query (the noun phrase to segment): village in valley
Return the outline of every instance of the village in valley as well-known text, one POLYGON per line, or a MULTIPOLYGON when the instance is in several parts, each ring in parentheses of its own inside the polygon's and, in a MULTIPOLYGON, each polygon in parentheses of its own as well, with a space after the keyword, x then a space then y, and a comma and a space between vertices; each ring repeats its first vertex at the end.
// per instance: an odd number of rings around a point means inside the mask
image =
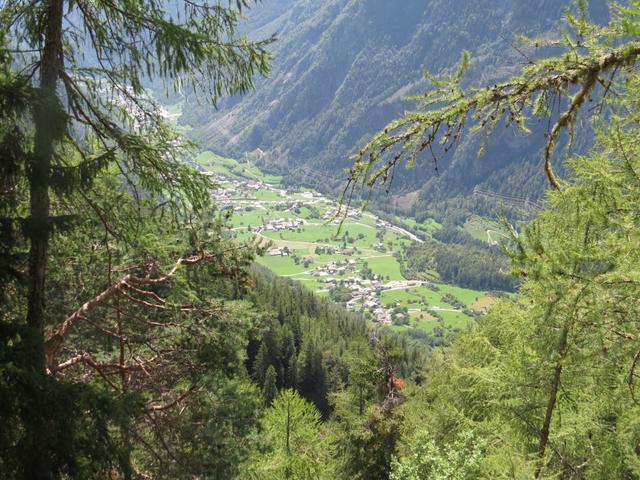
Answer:
POLYGON ((258 262, 278 274, 301 282, 317 293, 345 305, 348 309, 362 312, 373 322, 396 329, 416 328, 428 333, 439 327, 466 328, 487 299, 485 293, 440 283, 435 272, 429 278, 407 279, 401 273, 398 257, 403 248, 413 242, 422 242, 438 224, 434 221, 420 227, 423 238, 406 229, 409 219, 398 218, 398 222, 392 222, 356 208, 342 208, 335 202, 314 191, 283 186, 279 177, 263 173, 249 161, 242 162, 217 156, 211 152, 203 152, 194 160, 204 174, 211 178, 212 196, 219 208, 232 213, 230 234, 239 239, 255 238, 268 246, 265 255, 259 258, 258 262))

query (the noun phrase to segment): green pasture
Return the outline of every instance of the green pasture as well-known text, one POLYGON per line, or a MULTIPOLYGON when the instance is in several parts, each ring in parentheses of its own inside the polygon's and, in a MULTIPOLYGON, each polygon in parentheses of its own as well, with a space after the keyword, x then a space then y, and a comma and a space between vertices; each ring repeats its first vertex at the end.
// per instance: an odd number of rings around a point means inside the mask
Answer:
POLYGON ((362 260, 367 262, 369 267, 373 272, 375 274, 383 276, 385 279, 389 276, 389 280, 403 280, 404 278, 400 271, 400 266, 397 260, 389 252, 388 256, 381 256, 385 254, 375 252, 375 258, 367 258, 367 255, 363 256, 362 260))
POLYGON ((289 256, 273 256, 265 255, 257 259, 257 262, 269 269, 278 275, 290 275, 304 272, 306 270, 302 262, 298 265, 296 265, 293 259, 289 256))
POLYGON ((444 321, 445 325, 451 328, 463 330, 472 324, 473 319, 460 312, 439 311, 438 313, 442 316, 444 321))
POLYGON ((466 305, 470 306, 482 298, 486 297, 486 294, 483 292, 454 286, 446 284, 437 284, 440 289, 440 294, 443 295, 449 293, 453 295, 466 305))
POLYGON ((441 294, 422 286, 403 289, 391 290, 383 291, 381 294, 381 302, 386 305, 392 305, 399 302, 402 307, 411 308, 420 308, 424 306, 420 302, 426 301, 426 306, 430 307, 437 306, 445 308, 453 308, 453 307, 441 301, 441 294))

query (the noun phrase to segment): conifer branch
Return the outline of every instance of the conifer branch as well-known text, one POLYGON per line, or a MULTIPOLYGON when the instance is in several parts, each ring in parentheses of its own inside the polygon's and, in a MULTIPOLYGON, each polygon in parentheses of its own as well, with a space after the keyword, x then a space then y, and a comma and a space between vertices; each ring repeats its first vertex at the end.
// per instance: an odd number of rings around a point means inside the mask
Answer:
POLYGON ((513 126, 525 133, 530 133, 527 125, 533 117, 551 117, 552 105, 559 104, 565 98, 568 102, 568 108, 558 116, 548 134, 544 154, 544 172, 551 186, 559 191, 560 182, 553 170, 551 161, 557 140, 562 131, 568 131, 570 135, 578 115, 604 74, 611 73, 601 94, 603 98, 610 93, 615 74, 636 63, 640 54, 640 42, 632 41, 616 48, 609 47, 604 33, 579 53, 570 45, 564 46, 573 53, 549 58, 528 64, 519 75, 492 86, 462 90, 460 83, 469 62, 468 54, 464 54, 456 73, 448 77, 435 77, 425 71, 426 78, 432 82, 434 88, 421 95, 407 98, 416 102, 421 109, 407 112, 402 117, 391 122, 352 157, 354 161, 341 199, 346 200, 358 186, 368 188, 387 183, 394 169, 403 162, 409 168, 413 167, 418 155, 425 150, 429 151, 437 165, 437 160, 459 145, 463 135, 481 130, 490 133, 499 125, 513 126))

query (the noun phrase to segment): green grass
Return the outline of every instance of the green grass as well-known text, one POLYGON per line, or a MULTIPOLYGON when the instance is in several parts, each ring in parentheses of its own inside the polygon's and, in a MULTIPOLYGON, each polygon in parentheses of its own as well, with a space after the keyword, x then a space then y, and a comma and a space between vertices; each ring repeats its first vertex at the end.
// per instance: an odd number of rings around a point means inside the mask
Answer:
POLYGON ((273 256, 266 255, 257 259, 258 262, 278 275, 290 275, 303 272, 306 270, 302 262, 298 265, 296 265, 291 257, 273 256))
POLYGON ((417 329, 421 330, 427 333, 432 333, 435 328, 439 326, 439 325, 438 321, 426 320, 422 320, 424 321, 418 321, 417 324, 417 329))
POLYGON ((375 227, 376 221, 374 218, 372 218, 365 214, 364 214, 359 218, 353 220, 360 223, 368 225, 375 227))
POLYGON ((241 163, 234 159, 222 157, 210 151, 204 151, 195 156, 195 161, 212 172, 237 177, 244 177, 242 178, 257 180, 274 185, 280 184, 283 177, 266 174, 251 163, 241 163))
POLYGON ((438 306, 446 308, 452 308, 451 306, 441 301, 441 295, 438 293, 428 289, 425 287, 413 287, 413 288, 385 291, 381 293, 381 300, 384 305, 391 305, 400 302, 400 305, 407 308, 414 309, 423 307, 420 302, 422 302, 424 297, 427 306, 438 306))
POLYGON ((430 235, 434 231, 442 228, 442 225, 433 219, 427 219, 420 223, 413 218, 400 216, 396 216, 395 219, 398 222, 399 226, 405 225, 411 227, 420 231, 424 234, 430 235))
POLYGON ((434 291, 424 286, 382 292, 381 299, 384 304, 392 304, 399 301, 403 307, 412 308, 421 308, 420 301, 424 298, 429 306, 437 306, 445 308, 456 308, 440 300, 447 292, 452 294, 467 306, 470 306, 478 300, 487 296, 483 293, 478 291, 456 287, 444 284, 436 284, 440 291, 434 291), (408 303, 411 301, 415 303, 408 303))
MULTIPOLYGON (((503 226, 498 222, 485 218, 477 216, 469 218, 462 228, 474 238, 487 243, 488 238, 487 234, 487 230, 491 230, 497 232, 503 232, 504 230, 503 226)), ((494 233, 491 239, 496 240, 501 237, 499 233, 494 233)))
MULTIPOLYGON (((397 260, 390 253, 388 257, 364 258, 363 260, 367 262, 370 269, 376 274, 383 276, 385 279, 389 276, 389 280, 403 280, 404 278, 400 271, 400 266, 397 260)), ((381 253, 376 253, 372 255, 386 255, 381 253)))
POLYGON ((210 151, 203 151, 197 155, 194 159, 196 162, 204 167, 208 170, 220 174, 229 175, 233 175, 232 171, 238 164, 237 160, 222 157, 210 151))
POLYGON ((487 296, 485 293, 478 291, 449 285, 445 284, 439 284, 441 296, 447 293, 450 293, 460 300, 463 303, 468 306, 470 306, 478 300, 487 296))
MULTIPOLYGON (((297 266, 291 257, 272 256, 266 255, 256 260, 276 274, 294 278, 323 297, 328 296, 328 292, 317 292, 325 289, 324 277, 315 277, 304 271, 312 271, 319 266, 350 259, 355 259, 359 270, 365 260, 374 273, 382 276, 384 280, 403 280, 399 265, 392 253, 411 240, 387 228, 383 239, 387 252, 374 252, 371 248, 379 242, 374 219, 366 215, 356 219, 346 219, 340 230, 336 224, 325 224, 321 218, 309 219, 310 209, 304 206, 297 212, 276 210, 273 204, 280 201, 309 200, 294 192, 285 199, 276 192, 266 189, 256 191, 248 191, 238 195, 242 198, 254 198, 265 202, 262 208, 235 212, 231 220, 234 235, 241 240, 247 239, 254 235, 247 231, 248 226, 257 227, 276 218, 306 218, 311 224, 300 227, 298 231, 264 231, 264 236, 291 248, 296 247, 293 253, 302 258, 310 256, 315 259, 306 269, 302 260, 297 266), (344 244, 342 238, 346 233, 354 240, 347 248, 357 247, 360 251, 352 256, 337 254, 316 256, 314 243, 329 244, 339 248, 344 244)), ((443 295, 450 293, 468 306, 485 297, 485 293, 443 284, 437 284, 440 290, 435 292, 428 288, 422 287, 382 292, 381 297, 382 304, 391 305, 397 302, 409 309, 438 306, 444 308, 453 308, 440 300, 443 295)), ((210 151, 203 151, 196 157, 196 161, 209 170, 235 178, 253 179, 277 186, 281 181, 281 177, 264 174, 251 163, 245 163, 217 155, 210 151)), ((498 229, 500 225, 478 217, 465 225, 465 230, 486 241, 486 228, 498 229)), ((473 320, 460 312, 439 311, 446 325, 452 328, 465 329, 473 320)), ((442 226, 430 219, 419 224, 411 218, 397 217, 399 224, 418 229, 427 234, 442 226)), ((417 328, 430 334, 439 322, 432 320, 417 320, 417 328)), ((322 216, 333 204, 321 204, 314 205, 322 216)), ((341 277, 345 278, 354 275, 348 271, 341 277)), ((177 111, 179 106, 170 106, 172 112, 177 111)), ((393 326, 394 331, 406 328, 393 326)))
MULTIPOLYGON (((423 321, 417 321, 415 328, 424 332, 428 334, 431 334, 435 328, 439 326, 439 323, 436 321, 427 320, 423 321)), ((386 327, 396 332, 403 332, 415 327, 411 326, 393 325, 389 327, 386 327)), ((413 326, 413 321, 411 323, 413 326)))
MULTIPOLYGON (((393 243, 393 248, 397 247, 399 243, 407 238, 404 236, 391 230, 387 229, 384 236, 384 243, 387 249, 390 242, 393 243)), ((375 243, 378 242, 377 238, 375 243)))
MULTIPOLYGON (((352 258, 357 260, 359 258, 355 256, 351 257, 345 255, 335 254, 325 254, 317 255, 314 253, 311 254, 314 256, 314 265, 316 266, 349 259, 352 258)), ((315 249, 311 249, 312 253, 315 249)))
POLYGON ((266 221, 270 218, 268 212, 258 209, 256 209, 250 212, 236 212, 231 218, 231 222, 234 227, 246 227, 248 226, 257 227, 262 225, 262 218, 266 221))
POLYGON ((460 329, 461 330, 465 329, 473 322, 472 318, 467 316, 462 313, 456 312, 440 311, 438 312, 443 318, 443 320, 446 326, 450 328, 460 329))
POLYGON ((261 189, 250 194, 251 197, 259 200, 268 201, 283 201, 284 199, 276 192, 269 190, 261 189))
POLYGON ((233 233, 235 237, 233 237, 239 241, 242 241, 255 237, 255 234, 251 233, 250 234, 247 230, 241 229, 243 230, 234 230, 233 233))
POLYGON ((319 225, 307 225, 300 227, 300 231, 287 230, 278 232, 270 231, 263 232, 265 236, 275 239, 280 239, 293 241, 314 242, 333 244, 337 246, 341 244, 341 241, 332 238, 335 231, 331 226, 319 225))
POLYGON ((327 284, 325 284, 314 277, 310 277, 306 275, 302 275, 300 276, 290 277, 297 281, 299 281, 307 287, 315 291, 325 289, 327 284))

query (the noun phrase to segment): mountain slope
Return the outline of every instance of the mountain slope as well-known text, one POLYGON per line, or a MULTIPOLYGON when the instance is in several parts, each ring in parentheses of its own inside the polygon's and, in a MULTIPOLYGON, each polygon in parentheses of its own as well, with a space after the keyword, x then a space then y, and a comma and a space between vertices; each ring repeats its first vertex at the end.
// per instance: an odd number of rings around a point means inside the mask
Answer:
MULTIPOLYGON (((470 50, 473 59, 468 80, 474 84, 488 83, 504 78, 541 52, 521 49, 514 44, 514 33, 549 36, 558 35, 563 11, 571 2, 567 0, 541 0, 534 2, 521 0, 405 0, 401 3, 384 0, 328 0, 321 2, 306 0, 278 0, 274 8, 282 14, 256 25, 256 34, 278 32, 273 73, 270 78, 259 83, 255 93, 231 100, 215 111, 189 104, 183 119, 196 127, 195 134, 204 145, 219 152, 238 156, 250 152, 267 167, 288 172, 293 181, 309 184, 324 190, 335 190, 345 181, 343 170, 350 165, 349 156, 374 133, 411 105, 402 101, 403 97, 427 87, 421 72, 426 66, 434 74, 454 68, 462 50, 470 50)), ((435 175, 431 160, 424 157, 414 171, 398 171, 395 179, 393 191, 401 207, 422 211, 435 202, 468 195, 477 184, 497 192, 535 197, 543 190, 544 182, 538 170, 540 138, 522 138, 507 130, 496 137, 482 160, 477 160, 478 140, 467 141, 452 157, 439 164, 439 175, 435 175)), ((270 7, 268 0, 257 13, 262 18, 270 7)), ((606 15, 602 6, 594 12, 598 18, 606 15)))

